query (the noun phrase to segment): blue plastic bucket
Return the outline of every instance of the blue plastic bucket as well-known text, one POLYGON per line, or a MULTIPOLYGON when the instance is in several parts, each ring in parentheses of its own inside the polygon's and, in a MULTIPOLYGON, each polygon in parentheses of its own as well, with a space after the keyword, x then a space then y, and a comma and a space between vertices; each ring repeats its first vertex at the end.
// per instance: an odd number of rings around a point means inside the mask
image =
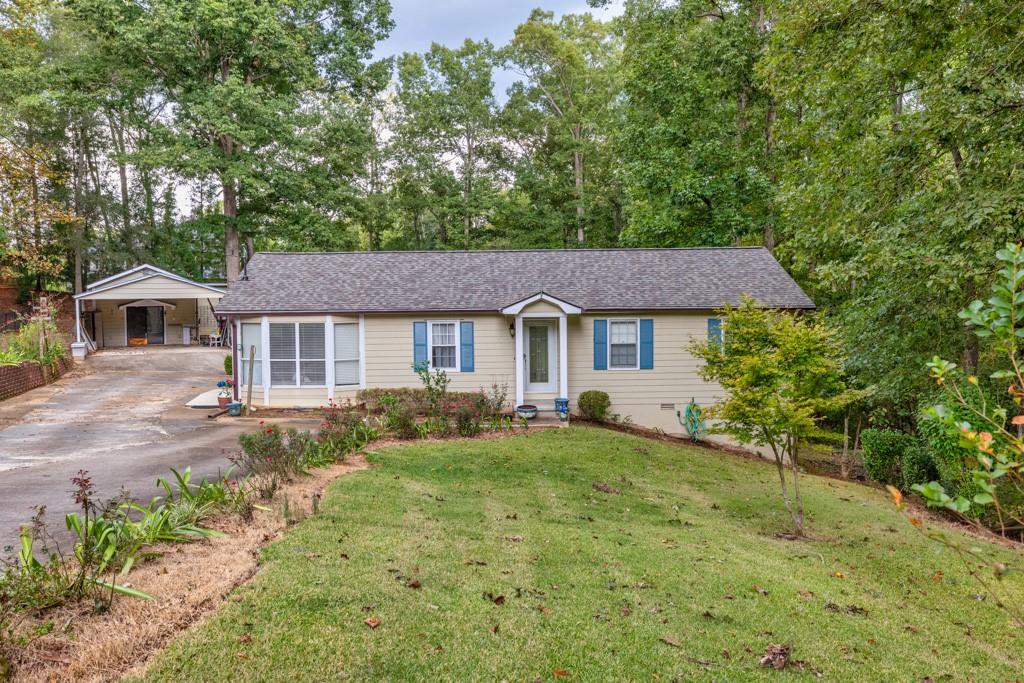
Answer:
POLYGON ((554 402, 556 412, 563 413, 563 414, 568 413, 569 407, 568 409, 569 398, 555 398, 554 402))
POLYGON ((230 402, 227 407, 228 414, 231 416, 240 416, 243 403, 235 401, 236 402, 230 402))

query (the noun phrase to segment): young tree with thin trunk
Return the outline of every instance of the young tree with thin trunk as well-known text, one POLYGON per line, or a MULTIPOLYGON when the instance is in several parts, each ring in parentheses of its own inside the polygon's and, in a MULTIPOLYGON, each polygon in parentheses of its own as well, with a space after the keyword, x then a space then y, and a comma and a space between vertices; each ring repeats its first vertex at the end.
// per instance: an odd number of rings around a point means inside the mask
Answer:
POLYGON ((784 505, 792 520, 794 536, 805 536, 805 522, 799 472, 799 451, 802 443, 817 431, 820 420, 862 397, 867 392, 848 389, 843 378, 843 355, 835 331, 815 319, 781 311, 761 308, 749 297, 737 308, 728 307, 722 313, 722 338, 694 341, 689 350, 705 363, 700 372, 705 380, 717 382, 727 394, 709 412, 718 422, 714 430, 731 435, 740 442, 770 450, 777 468, 784 505))

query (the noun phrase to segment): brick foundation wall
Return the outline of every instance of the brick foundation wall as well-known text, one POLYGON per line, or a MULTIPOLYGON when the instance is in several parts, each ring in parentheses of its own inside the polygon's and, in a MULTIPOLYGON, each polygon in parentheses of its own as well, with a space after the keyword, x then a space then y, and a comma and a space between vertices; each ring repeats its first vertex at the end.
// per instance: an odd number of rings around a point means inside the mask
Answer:
MULTIPOLYGON (((40 387, 46 384, 42 367, 32 362, 25 362, 15 366, 0 366, 0 401, 16 396, 32 389, 40 387)), ((73 365, 73 361, 69 357, 58 361, 48 368, 47 377, 48 381, 54 381, 68 371, 73 365)))

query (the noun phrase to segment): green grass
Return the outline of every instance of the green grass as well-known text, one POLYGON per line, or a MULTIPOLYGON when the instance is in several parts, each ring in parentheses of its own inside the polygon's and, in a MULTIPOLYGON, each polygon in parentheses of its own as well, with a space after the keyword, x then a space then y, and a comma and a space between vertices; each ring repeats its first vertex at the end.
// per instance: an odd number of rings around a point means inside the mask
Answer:
MULTIPOLYGON (((913 531, 878 490, 820 478, 804 477, 806 505, 816 542, 793 542, 773 537, 787 526, 774 467, 707 450, 657 443, 603 430, 573 427, 504 439, 411 445, 370 454, 376 468, 340 479, 330 489, 319 516, 307 520, 264 551, 262 572, 210 621, 174 642, 149 671, 149 681, 508 680, 771 680, 794 678, 859 681, 1004 680, 1020 676, 1024 638, 990 602, 978 602, 979 589, 953 554, 913 531), (769 643, 789 643, 808 669, 779 672, 758 667, 758 658, 769 643), (826 604, 867 609, 867 615, 832 611, 826 604), (619 495, 595 491, 595 480, 622 490, 619 495), (363 624, 369 616, 381 619, 375 631, 363 624), (405 586, 412 577, 422 582, 419 590, 405 586), (503 595, 503 606, 488 598, 503 595)), ((1012 561, 1010 552, 985 544, 982 559, 1012 561)), ((1019 576, 1003 583, 1017 605, 1024 595, 1019 576)))

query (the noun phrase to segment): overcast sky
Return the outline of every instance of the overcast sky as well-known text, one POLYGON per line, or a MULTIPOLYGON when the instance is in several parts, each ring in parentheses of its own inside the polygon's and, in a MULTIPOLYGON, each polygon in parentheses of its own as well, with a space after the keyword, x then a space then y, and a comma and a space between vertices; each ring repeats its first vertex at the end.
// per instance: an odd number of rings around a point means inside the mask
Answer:
MULTIPOLYGON (((608 18, 621 12, 621 0, 615 0, 608 9, 591 10, 583 0, 499 0, 495 2, 486 0, 392 0, 392 17, 396 25, 389 38, 378 45, 377 56, 384 57, 409 52, 425 52, 434 41, 450 47, 458 47, 467 37, 476 40, 488 39, 497 46, 505 43, 512 37, 515 27, 527 19, 532 9, 539 6, 559 14, 589 11, 600 18, 608 18)), ((505 90, 513 80, 510 73, 495 73, 495 91, 501 100, 505 90)))

